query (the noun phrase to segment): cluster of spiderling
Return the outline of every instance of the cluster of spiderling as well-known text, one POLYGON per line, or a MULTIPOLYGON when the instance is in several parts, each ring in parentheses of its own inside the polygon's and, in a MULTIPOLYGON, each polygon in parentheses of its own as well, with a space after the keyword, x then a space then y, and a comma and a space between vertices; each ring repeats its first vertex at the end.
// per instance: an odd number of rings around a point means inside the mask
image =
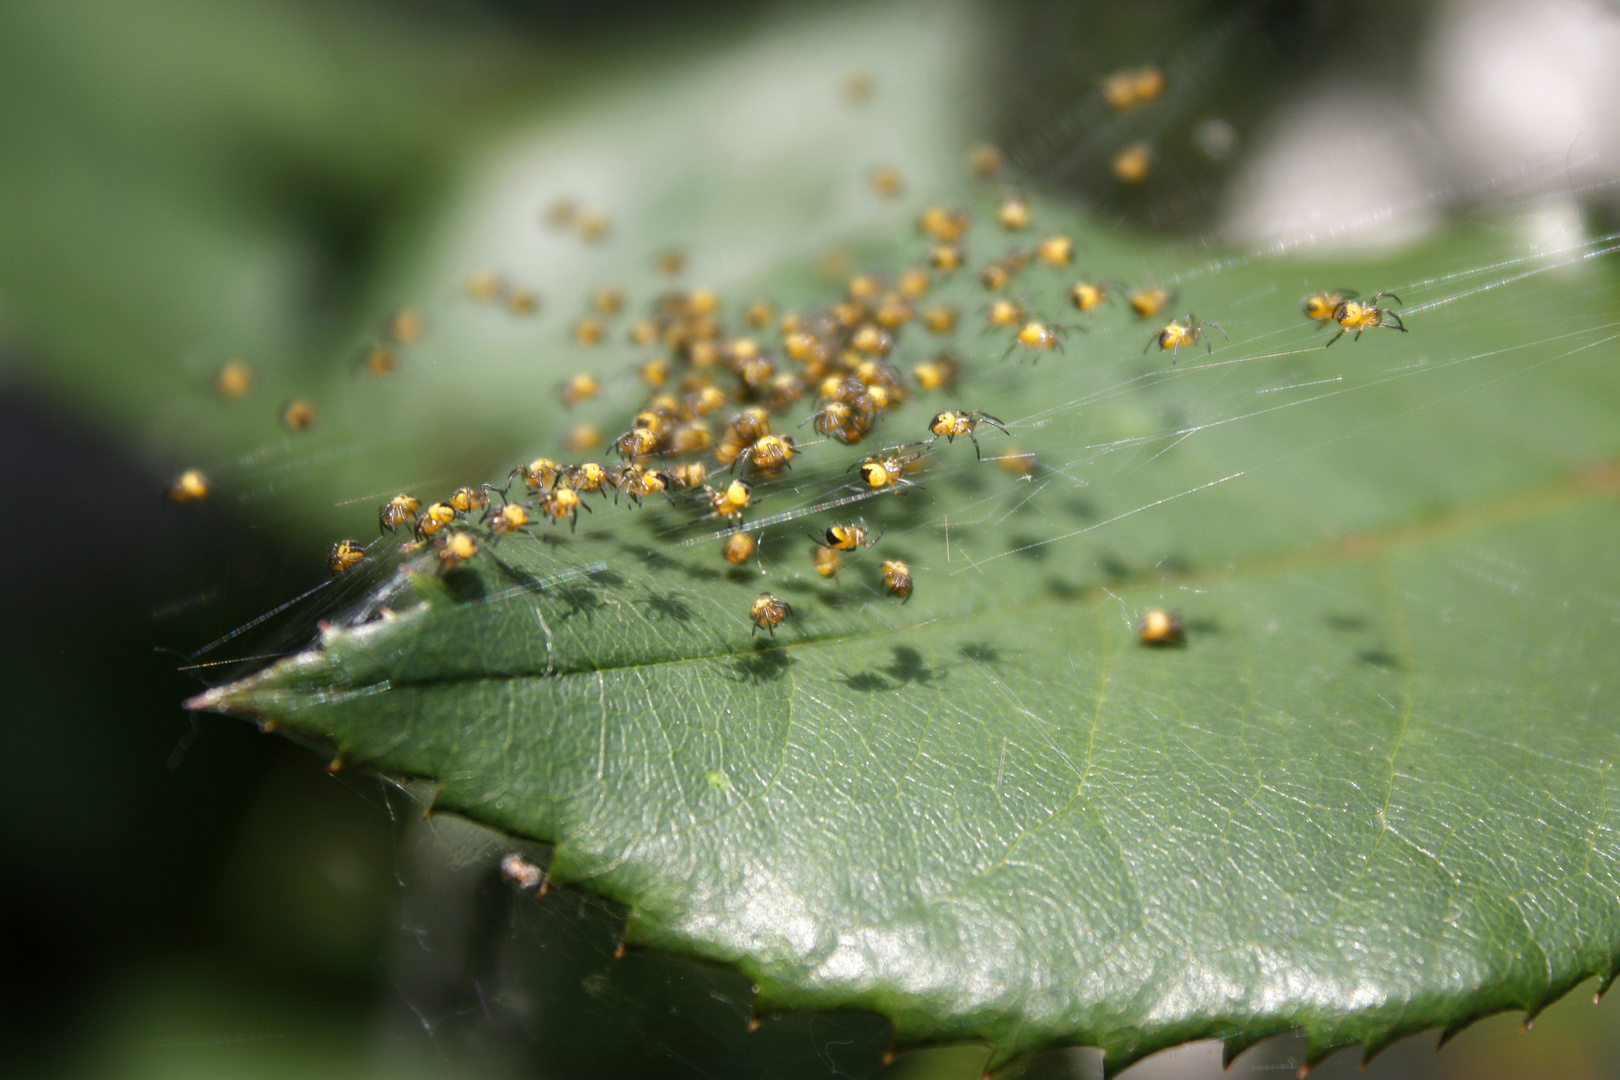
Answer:
MULTIPOLYGON (((815 310, 783 313, 764 300, 749 304, 729 323, 721 296, 707 289, 667 290, 628 329, 630 343, 657 351, 636 369, 647 395, 628 428, 608 443, 614 460, 565 462, 542 456, 512 468, 504 483, 465 487, 427 506, 413 494, 399 493, 378 507, 379 536, 409 532, 403 551, 421 567, 452 572, 515 533, 576 531, 580 513, 609 502, 632 510, 658 498, 695 520, 717 523, 720 556, 737 567, 754 560, 764 525, 799 515, 749 525, 761 498, 802 456, 865 443, 909 396, 949 390, 966 366, 960 354, 943 349, 904 373, 894 363, 897 345, 916 326, 938 336, 955 332, 962 318, 957 306, 927 300, 935 285, 968 267, 965 243, 974 221, 968 212, 937 205, 921 212, 916 225, 928 248, 920 263, 890 278, 860 273, 849 279, 840 298, 815 310), (798 434, 807 424, 820 439, 803 444, 798 434)), ((986 332, 1012 332, 1003 360, 1016 351, 1037 359, 1084 325, 1060 325, 1039 318, 1006 291, 1027 267, 1071 267, 1076 244, 1064 235, 1052 235, 1004 252, 980 266, 976 279, 990 297, 982 312, 986 332)), ((965 438, 983 459, 980 437, 987 429, 1010 436, 1009 424, 982 409, 954 407, 935 412, 919 439, 882 446, 858 456, 845 470, 852 492, 808 513, 864 498, 907 493, 939 444, 965 438)), ((1307 296, 1303 312, 1320 326, 1338 323, 1338 337, 1375 328, 1406 329, 1377 293, 1363 301, 1350 290, 1307 296)), ((1153 283, 1133 289, 1108 279, 1081 278, 1066 290, 1068 304, 1087 318, 1119 294, 1142 321, 1156 320, 1175 303, 1174 295, 1153 283)), ((821 577, 836 578, 846 557, 878 544, 885 533, 862 520, 834 522, 811 536, 810 567, 821 577)), ((393 371, 398 349, 421 337, 422 318, 409 310, 394 315, 363 359, 374 375, 393 371)), ((594 293, 572 336, 583 346, 602 344, 628 303, 620 289, 594 293)), ((1220 326, 1190 314, 1165 324, 1146 342, 1172 354, 1226 334, 1220 326)), ((547 210, 545 221, 594 243, 611 232, 607 218, 564 200, 547 210)), ((467 286, 474 301, 505 299, 512 311, 533 311, 539 298, 492 275, 478 275, 467 286)), ((748 609, 755 630, 774 631, 794 614, 790 605, 766 591, 748 609)), ((1008 194, 994 212, 1004 235, 1032 229, 1035 216, 1025 198, 1008 194)), ((916 576, 906 561, 892 557, 881 562, 882 588, 903 602, 911 597, 916 576)), ((1162 76, 1147 68, 1109 91, 1110 98, 1150 100, 1162 92, 1162 76)), ((367 545, 346 538, 330 547, 328 569, 342 575, 369 559, 367 545)), ((569 407, 601 393, 600 378, 582 371, 558 386, 559 399, 569 407)), ((183 503, 207 497, 209 482, 199 470, 188 470, 171 485, 168 496, 183 503)), ((219 374, 220 393, 235 396, 252 388, 252 372, 232 364, 219 374)), ((970 157, 980 178, 998 178, 1005 165, 993 147, 979 147, 970 157)), ((298 430, 314 422, 313 406, 296 401, 284 419, 298 430)), ((566 440, 570 450, 589 450, 603 441, 593 429, 579 429, 566 440)), ((1016 451, 1000 459, 1015 473, 1032 474, 1031 456, 1016 451)), ((677 274, 685 262, 676 251, 658 257, 660 273, 677 274)), ((1153 635, 1160 641, 1181 640, 1178 623, 1153 635)))

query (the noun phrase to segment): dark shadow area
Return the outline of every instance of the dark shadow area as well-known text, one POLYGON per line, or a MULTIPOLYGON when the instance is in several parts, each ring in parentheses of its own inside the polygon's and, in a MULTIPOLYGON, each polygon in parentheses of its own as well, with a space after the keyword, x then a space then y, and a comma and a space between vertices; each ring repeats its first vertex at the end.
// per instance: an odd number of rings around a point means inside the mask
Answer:
POLYGON ((1095 505, 1091 500, 1080 497, 1074 497, 1062 501, 1064 512, 1082 522, 1090 522, 1098 519, 1100 515, 1095 505))
MULTIPOLYGON (((451 598, 458 602, 469 602, 483 599, 487 592, 483 577, 468 567, 463 567, 440 575, 440 582, 451 598)), ((513 580, 523 587, 532 587, 536 580, 533 576, 501 563, 491 555, 492 560, 513 580)))
POLYGON ((1391 671, 1399 671, 1404 670, 1404 665, 1397 656, 1381 648, 1374 648, 1361 651, 1356 654, 1356 659, 1363 664, 1391 671))
POLYGON ((754 654, 739 656, 732 661, 733 677, 736 681, 769 682, 781 679, 797 662, 787 651, 768 640, 754 643, 754 654))
POLYGON ((1049 544, 1045 543, 1043 538, 1021 533, 1008 536, 1006 552, 1024 560, 1035 562, 1041 561, 1047 556, 1049 544))
POLYGON ((690 622, 696 613, 689 603, 676 592, 658 593, 648 587, 646 596, 642 602, 651 617, 685 623, 690 622))
POLYGON ((597 591, 588 585, 578 584, 570 584, 544 594, 554 597, 567 606, 562 616, 564 622, 583 615, 587 624, 593 623, 596 612, 605 605, 597 591))
POLYGON ((925 664, 920 653, 908 646, 896 646, 891 651, 892 659, 890 664, 883 668, 853 674, 841 680, 850 689, 860 692, 869 692, 898 689, 907 684, 932 686, 938 678, 947 674, 946 670, 931 668, 925 664))
POLYGON ((1135 572, 1131 566, 1113 554, 1103 554, 1098 556, 1097 563, 1098 568, 1105 578, 1112 582, 1120 582, 1128 580, 1135 576, 1135 572))
POLYGON ((1049 595, 1060 600, 1077 600, 1084 599, 1088 594, 1089 590, 1088 586, 1057 577, 1048 577, 1045 582, 1045 588, 1049 595))
POLYGON ((990 665, 997 665, 1003 661, 1002 652, 995 646, 987 643, 973 642, 962 644, 959 648, 959 652, 962 657, 970 661, 990 665))
POLYGON ((679 573, 698 581, 716 581, 725 574, 720 568, 699 563, 676 559, 664 552, 637 544, 620 541, 617 546, 633 558, 656 573, 679 573))
POLYGON ((1184 576, 1193 572, 1194 567, 1190 559, 1180 554, 1172 553, 1159 558, 1154 565, 1156 571, 1160 574, 1166 576, 1184 576))

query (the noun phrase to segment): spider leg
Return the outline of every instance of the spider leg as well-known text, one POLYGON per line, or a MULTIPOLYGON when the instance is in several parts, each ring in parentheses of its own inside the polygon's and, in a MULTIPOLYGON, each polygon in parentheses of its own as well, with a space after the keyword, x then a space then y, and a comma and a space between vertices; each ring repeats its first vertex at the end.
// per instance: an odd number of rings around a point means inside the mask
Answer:
POLYGON ((972 431, 968 431, 968 436, 975 447, 976 456, 976 460, 982 462, 982 453, 976 437, 972 431))
POLYGON ((1399 315, 1393 312, 1385 310, 1382 314, 1382 319, 1387 320, 1393 320, 1393 327, 1387 321, 1382 324, 1388 327, 1393 328, 1406 333, 1407 331, 1399 315))
POLYGON ((981 412, 978 419, 1002 431, 1006 434, 1010 434, 1004 423, 997 418, 988 415, 981 412))
POLYGON ((1325 347, 1329 347, 1347 332, 1342 325, 1338 332, 1327 342, 1325 347))

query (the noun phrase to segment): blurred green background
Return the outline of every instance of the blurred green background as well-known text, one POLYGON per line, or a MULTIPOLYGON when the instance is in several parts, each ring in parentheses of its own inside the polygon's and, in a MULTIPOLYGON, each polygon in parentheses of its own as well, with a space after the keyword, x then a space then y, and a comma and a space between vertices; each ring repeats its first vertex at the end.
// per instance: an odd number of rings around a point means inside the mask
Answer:
MULTIPOLYGON (((431 437, 461 438, 461 471, 486 468, 515 440, 521 406, 486 411, 490 386, 401 390, 382 419, 339 418, 310 452, 275 449, 282 484, 239 456, 237 497, 175 508, 160 493, 179 467, 281 445, 273 411, 302 387, 340 385, 389 310, 438 304, 477 264, 479 238, 457 239, 539 131, 586 127, 559 142, 598 166, 635 158, 621 143, 675 133, 628 189, 649 192, 620 263, 559 263, 533 272, 578 292, 680 237, 662 224, 696 198, 687 187, 732 168, 700 102, 749 94, 749 83, 722 84, 647 117, 638 104, 754 57, 767 67, 802 46, 832 66, 804 96, 839 106, 838 71, 872 75, 876 110, 841 169, 860 193, 871 150, 892 144, 919 188, 981 138, 1004 147, 1022 183, 1084 202, 1123 230, 1247 246, 1287 230, 1300 201, 1346 220, 1400 203, 1411 237, 1559 182, 1615 176, 1607 68, 1587 54, 1614 37, 1614 13, 1598 4, 1172 3, 845 4, 315 0, 62 0, 0 5, 0 448, 15 513, 13 614, 0 632, 1 723, 14 774, 1 791, 0 1063, 15 1076, 831 1076, 881 1073, 884 1030, 869 1017, 786 1017, 746 1036, 747 986, 733 974, 647 955, 612 960, 617 915, 574 892, 521 901, 499 882, 497 840, 458 822, 423 822, 413 794, 367 775, 328 775, 306 750, 231 720, 187 717, 181 699, 244 668, 214 659, 277 652, 308 638, 319 603, 192 660, 189 653, 323 580, 332 501, 309 498, 297 479, 341 458, 397 455, 421 466, 431 437), (1161 109, 1115 118, 1097 105, 1095 84, 1114 68, 1163 63, 1174 81, 1161 109), (207 387, 219 363, 250 356, 264 379, 251 413, 223 411, 207 387), (1108 170, 1113 148, 1138 138, 1155 149, 1151 183, 1121 186, 1108 170), (1317 115, 1364 117, 1354 170, 1311 172, 1348 137, 1317 115), (1529 120, 1480 100, 1479 71, 1531 100, 1529 120), (1517 46, 1497 57, 1451 47, 1483 36, 1517 46), (1517 162, 1514 185, 1481 182, 1517 162)), ((1518 1016, 1482 1022, 1435 1056, 1432 1034, 1395 1047, 1368 1070, 1383 1077, 1620 1076, 1613 1012, 1578 990, 1521 1034, 1518 1016)), ((705 267, 734 282, 871 223, 905 221, 818 177, 830 158, 815 122, 784 108, 774 127, 805 152, 705 267)), ((974 1076, 980 1059, 972 1047, 904 1055, 885 1075, 974 1076)), ((1219 1075, 1219 1049, 1198 1045, 1141 1063, 1138 1076, 1219 1075)), ((1288 1071, 1298 1048, 1284 1036, 1243 1055, 1237 1072, 1288 1071)), ((1034 1075, 1094 1075, 1087 1052, 1068 1050, 1020 1065, 1034 1075)), ((1601 188, 1569 202, 1591 224, 1614 218, 1601 188)), ((310 483, 357 496, 347 522, 362 530, 372 503, 342 478, 310 483)), ((538 200, 525 232, 501 240, 520 251, 540 232, 538 200)), ((1351 1073, 1353 1052, 1321 1071, 1351 1073)))

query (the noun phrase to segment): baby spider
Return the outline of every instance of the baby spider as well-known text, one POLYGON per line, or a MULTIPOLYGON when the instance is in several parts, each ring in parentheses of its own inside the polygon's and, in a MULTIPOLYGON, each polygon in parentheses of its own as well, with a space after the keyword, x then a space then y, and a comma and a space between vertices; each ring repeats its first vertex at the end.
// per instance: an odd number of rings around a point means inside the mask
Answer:
POLYGON ((757 542, 751 534, 745 533, 733 533, 725 542, 722 549, 723 556, 726 560, 734 565, 741 565, 749 561, 753 556, 757 548, 757 542))
POLYGON ((455 521, 458 515, 455 509, 447 503, 433 503, 417 517, 413 530, 416 539, 421 540, 434 534, 455 521))
POLYGON ((165 495, 172 501, 179 503, 198 501, 206 498, 210 491, 210 485, 205 475, 198 469, 189 469, 184 472, 170 484, 165 495))
POLYGON ((886 526, 880 528, 876 535, 872 535, 864 518, 855 523, 847 524, 836 524, 828 527, 821 538, 811 533, 810 537, 819 547, 840 551, 853 551, 858 548, 874 546, 882 536, 886 526))
POLYGON ((833 400, 802 422, 813 422, 815 430, 820 434, 846 444, 858 443, 871 432, 877 408, 868 395, 862 394, 853 401, 833 400))
POLYGON ((408 494, 399 494, 379 508, 379 516, 380 534, 382 530, 392 533, 399 527, 410 523, 420 507, 419 500, 408 494))
POLYGON ((1319 291, 1304 298, 1301 302, 1302 310, 1306 317, 1316 322, 1319 328, 1332 321, 1339 306, 1345 302, 1358 296, 1355 291, 1341 289, 1332 291, 1319 291))
POLYGON ((723 491, 705 485, 703 489, 708 499, 714 516, 740 520, 743 512, 751 503, 751 488, 741 480, 732 480, 723 491))
POLYGON ((760 628, 768 629, 774 639, 774 630, 793 614, 790 605, 773 594, 764 593, 750 606, 750 616, 754 624, 754 634, 760 628))
POLYGON ((1001 203, 997 211, 997 220, 1003 229, 1009 231, 1019 231, 1030 227, 1032 216, 1028 203, 1018 197, 1009 197, 1001 203))
POLYGON ((986 310, 986 321, 989 328, 1008 328, 1017 326, 1025 320, 1026 311, 1018 301, 1007 299, 1001 299, 992 302, 986 310))
POLYGON ((525 466, 519 466, 511 471, 508 478, 508 486, 517 478, 521 476, 528 487, 539 490, 549 487, 556 481, 561 471, 561 466, 556 462, 547 458, 538 458, 525 466))
POLYGON ((451 507, 460 513, 466 513, 487 508, 489 504, 489 487, 482 491, 467 487, 458 488, 448 500, 451 507))
POLYGON ((488 517, 487 523, 492 535, 491 540, 492 544, 502 537, 526 529, 536 521, 522 504, 509 502, 505 504, 488 517))
POLYGON ((1111 169, 1116 179, 1125 184, 1138 184, 1146 179, 1153 163, 1153 151, 1147 143, 1138 142, 1130 145, 1119 152, 1111 161, 1111 169))
POLYGON ((624 492, 630 501, 639 508, 643 497, 657 493, 667 493, 671 485, 669 476, 661 472, 655 472, 634 464, 629 464, 615 468, 613 479, 616 489, 624 492))
POLYGON ((821 576, 829 579, 836 577, 842 567, 842 556, 837 549, 822 546, 818 546, 811 549, 812 568, 821 576))
POLYGON ((365 549, 357 540, 345 539, 334 544, 329 552, 328 565, 331 572, 335 574, 342 574, 367 558, 365 549))
POLYGON ((732 463, 731 468, 742 462, 767 475, 773 475, 790 466, 790 462, 797 452, 796 444, 791 436, 768 434, 759 438, 741 452, 732 463))
POLYGON ((1153 646, 1177 646, 1185 643, 1183 622, 1175 613, 1159 608, 1150 608, 1143 614, 1138 627, 1139 638, 1143 644, 1153 646))
POLYGON ((235 398, 243 396, 251 391, 256 380, 255 373, 250 366, 238 359, 225 364, 217 373, 215 381, 215 390, 222 398, 235 398))
POLYGON ((1076 327, 1049 325, 1034 321, 1029 321, 1021 328, 1012 343, 1003 355, 1003 360, 1017 349, 1022 348, 1028 353, 1035 354, 1037 361, 1039 352, 1055 349, 1062 353, 1061 338, 1076 327))
POLYGON ((1117 111, 1123 111, 1155 100, 1163 94, 1167 81, 1163 71, 1154 65, 1139 69, 1123 70, 1110 75, 1102 83, 1101 90, 1104 99, 1110 107, 1117 111))
POLYGON ((1068 293, 1068 298, 1077 310, 1083 313, 1092 311, 1111 298, 1108 285, 1102 282, 1087 281, 1083 280, 1075 284, 1068 293))
POLYGON ((960 373, 961 364, 954 356, 947 352, 941 352, 928 361, 912 368, 912 374, 919 387, 924 390, 937 390, 949 387, 960 373))
POLYGON ((580 509, 591 510, 580 498, 579 494, 572 488, 560 484, 542 498, 540 509, 547 519, 547 527, 564 517, 571 521, 571 532, 577 530, 577 516, 580 509))
POLYGON ((434 550, 439 560, 441 569, 448 571, 456 569, 476 555, 478 548, 476 540, 471 534, 463 531, 452 531, 437 539, 434 544, 434 550))
POLYGON ((860 480, 874 490, 890 489, 899 492, 904 488, 918 486, 905 476, 908 466, 922 457, 923 450, 910 447, 921 447, 921 442, 905 446, 889 448, 867 457, 852 467, 859 470, 860 480))
POLYGON ((708 467, 703 462, 694 462, 675 466, 665 473, 670 489, 678 490, 701 486, 708 479, 708 467))
POLYGON ((957 270, 963 265, 965 258, 962 248, 954 244, 940 244, 931 249, 929 257, 930 264, 934 269, 947 273, 957 270))
POLYGON ((881 566, 882 579, 886 589, 890 594, 899 598, 903 602, 909 599, 913 590, 913 576, 908 564, 898 559, 884 560, 881 566))
POLYGON ((561 384, 559 391, 560 398, 565 406, 571 407, 583 401, 597 397, 601 389, 600 381, 592 373, 578 373, 561 384))
POLYGON ((975 430, 980 423, 986 423, 1006 434, 1011 434, 1000 420, 979 410, 969 412, 958 410, 948 410, 936 415, 927 427, 934 437, 928 444, 930 448, 939 437, 946 437, 948 442, 953 442, 956 436, 967 436, 975 446, 976 458, 982 462, 982 453, 977 442, 975 430))
POLYGON ((1330 346, 1348 331, 1354 331, 1357 340, 1366 329, 1383 327, 1408 332, 1399 316, 1387 308, 1377 306, 1379 299, 1387 297, 1400 305, 1400 299, 1392 293, 1382 291, 1374 294, 1366 300, 1348 299, 1342 301, 1334 311, 1333 318, 1341 328, 1326 344, 1330 346))
POLYGON ((607 488, 615 485, 614 474, 596 462, 585 463, 566 467, 559 474, 560 483, 580 493, 596 491, 605 499, 608 495, 607 488))
POLYGON ((1128 294, 1127 301, 1138 318, 1147 319, 1152 318, 1168 307, 1174 298, 1169 292, 1156 286, 1149 286, 1128 294))
POLYGON ((613 442, 612 447, 622 458, 635 459, 650 457, 660 450, 662 439, 660 431, 651 427, 635 427, 620 436, 613 442))
POLYGON ((1211 328, 1221 333, 1224 339, 1228 336, 1218 324, 1199 320, 1193 314, 1188 314, 1182 322, 1173 321, 1157 332, 1144 348, 1145 354, 1156 342, 1162 350, 1170 350, 1174 361, 1180 347, 1193 345, 1201 341, 1206 345, 1206 351, 1212 350, 1212 346, 1205 331, 1211 328))

